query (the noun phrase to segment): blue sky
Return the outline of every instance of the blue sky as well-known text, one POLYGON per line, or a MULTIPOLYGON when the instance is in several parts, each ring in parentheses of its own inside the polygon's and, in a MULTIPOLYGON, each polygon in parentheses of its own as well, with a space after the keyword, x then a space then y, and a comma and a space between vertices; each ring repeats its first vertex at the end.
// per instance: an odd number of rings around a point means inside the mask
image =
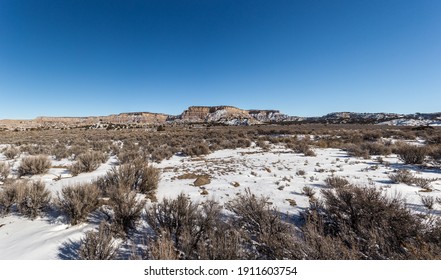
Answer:
POLYGON ((337 111, 410 113, 441 111, 441 1, 435 0, 248 0, 119 0, 0 0, 0 118, 33 118, 37 116, 68 116, 99 115, 135 111, 146 111, 178 114, 191 105, 232 105, 246 109, 278 109, 290 115, 315 116, 337 111))

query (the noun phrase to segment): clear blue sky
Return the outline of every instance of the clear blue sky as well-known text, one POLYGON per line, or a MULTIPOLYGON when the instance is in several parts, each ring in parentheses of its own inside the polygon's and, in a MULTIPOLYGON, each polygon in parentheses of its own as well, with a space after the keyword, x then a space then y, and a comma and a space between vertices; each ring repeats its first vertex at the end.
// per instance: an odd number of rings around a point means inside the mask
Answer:
POLYGON ((148 111, 178 114, 191 105, 232 105, 242 108, 278 109, 290 115, 314 116, 336 111, 413 113, 441 111, 441 0, 248 0, 27 0, 0 0, 0 118, 33 118, 40 115, 57 116, 103 115, 132 111, 148 111))

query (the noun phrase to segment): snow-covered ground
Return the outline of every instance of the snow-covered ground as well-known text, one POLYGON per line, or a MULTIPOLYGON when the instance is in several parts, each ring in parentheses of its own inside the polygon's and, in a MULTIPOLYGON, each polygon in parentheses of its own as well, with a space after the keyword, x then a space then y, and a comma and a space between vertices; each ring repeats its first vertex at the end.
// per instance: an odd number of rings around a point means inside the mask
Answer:
POLYGON ((383 125, 402 126, 441 126, 441 121, 439 120, 434 120, 414 119, 406 119, 402 118, 400 119, 396 119, 384 122, 379 123, 379 125, 383 125))
MULTIPOLYGON (((175 197, 181 193, 188 195, 192 200, 199 201, 214 199, 223 204, 235 198, 236 194, 244 192, 247 187, 255 194, 267 196, 276 208, 294 218, 309 205, 308 197, 302 193, 303 187, 308 186, 316 190, 317 196, 324 187, 324 180, 331 175, 341 176, 358 185, 379 188, 387 195, 393 196, 399 194, 404 198, 411 209, 418 212, 425 212, 429 211, 422 206, 421 195, 441 197, 441 172, 439 168, 425 169, 405 165, 394 155, 383 157, 383 162, 379 163, 375 157, 367 160, 348 156, 346 152, 338 149, 314 149, 316 156, 308 157, 280 147, 272 147, 268 152, 254 146, 246 149, 220 150, 208 155, 195 158, 179 156, 175 156, 156 165, 162 172, 157 195, 158 200, 167 197, 175 197), (419 187, 392 183, 388 176, 396 169, 410 169, 415 176, 433 179, 431 192, 422 192, 419 187), (210 178, 210 183, 199 187, 194 186, 195 176, 205 176, 210 178), (292 205, 294 200, 296 205, 292 205)), ((57 213, 52 213, 32 221, 14 213, 0 219, 0 259, 69 259, 85 232, 96 227, 102 217, 97 212, 91 215, 88 222, 77 226, 70 226, 63 217, 57 213)), ((65 167, 72 163, 68 160, 51 162, 53 166, 46 175, 31 176, 31 180, 43 180, 48 188, 54 195, 64 187, 81 182, 91 181, 104 174, 117 163, 117 159, 112 157, 96 171, 72 177, 65 167)), ((441 215, 441 207, 437 204, 432 211, 435 215, 441 215)), ((13 170, 17 168, 19 159, 7 161, 13 166, 13 170)), ((6 161, 5 156, 0 154, 0 161, 6 161)))

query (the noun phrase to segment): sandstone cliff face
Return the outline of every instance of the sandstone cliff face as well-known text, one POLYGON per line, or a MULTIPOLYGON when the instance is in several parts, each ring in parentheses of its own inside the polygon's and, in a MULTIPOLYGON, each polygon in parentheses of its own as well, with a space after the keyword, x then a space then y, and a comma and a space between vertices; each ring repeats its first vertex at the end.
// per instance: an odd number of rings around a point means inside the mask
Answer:
POLYGON ((193 122, 198 122, 219 123, 235 125, 256 123, 256 120, 249 114, 247 110, 243 110, 232 106, 191 106, 186 110, 182 113, 178 119, 182 122, 186 123, 193 122))

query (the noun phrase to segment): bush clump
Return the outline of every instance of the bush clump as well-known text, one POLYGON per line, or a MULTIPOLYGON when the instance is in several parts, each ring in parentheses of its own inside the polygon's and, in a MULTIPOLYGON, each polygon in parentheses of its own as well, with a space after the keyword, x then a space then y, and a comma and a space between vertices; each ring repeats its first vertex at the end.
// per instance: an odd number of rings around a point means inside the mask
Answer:
POLYGON ((46 188, 43 182, 39 181, 34 182, 24 181, 19 181, 14 187, 16 188, 15 199, 18 211, 22 214, 32 219, 34 219, 42 213, 45 209, 49 207, 51 199, 51 194, 46 188))
POLYGON ((269 203, 269 198, 265 197, 258 197, 251 193, 247 188, 244 194, 240 194, 233 200, 228 203, 226 208, 235 214, 234 224, 245 231, 247 247, 252 248, 247 257, 259 259, 290 259, 294 258, 294 248, 291 247, 294 241, 294 231, 290 224, 284 222, 276 209, 271 207, 269 203))
POLYGON ((304 259, 324 259, 332 258, 345 259, 401 259, 418 258, 425 254, 429 254, 433 257, 439 249, 439 244, 433 247, 424 243, 426 229, 420 216, 413 215, 405 205, 404 201, 399 197, 389 198, 374 188, 365 188, 349 185, 343 188, 322 191, 323 201, 308 211, 306 217, 306 223, 302 230, 304 259), (329 252, 323 252, 323 248, 333 249, 329 252))
POLYGON ((76 158, 77 161, 68 168, 71 172, 73 176, 75 176, 81 173, 86 172, 91 172, 95 170, 103 163, 107 161, 108 157, 108 155, 104 153, 95 151, 91 151, 78 155, 76 158))
POLYGON ((0 181, 4 182, 5 181, 6 181, 10 173, 10 165, 5 162, 0 162, 0 181))
POLYGON ((98 231, 91 231, 87 232, 85 237, 81 241, 81 245, 78 252, 80 260, 112 260, 116 258, 118 249, 115 245, 110 227, 107 223, 103 222, 99 225, 98 231))
POLYGON ((20 152, 19 149, 18 149, 14 147, 10 147, 6 149, 3 153, 7 159, 11 160, 15 158, 20 152))
POLYGON ((396 153, 397 153, 399 158, 406 164, 422 164, 428 154, 428 150, 426 147, 422 147, 413 145, 406 144, 402 144, 396 149, 396 153))
POLYGON ((127 188, 118 187, 120 188, 114 188, 110 193, 110 199, 109 203, 112 208, 113 212, 113 216, 114 226, 117 233, 123 236, 126 236, 130 230, 135 228, 138 221, 141 217, 142 212, 144 208, 146 201, 137 199, 137 193, 127 188))
POLYGON ((147 212, 147 220, 155 233, 155 238, 150 242, 149 251, 150 257, 154 259, 242 259, 244 256, 244 252, 239 231, 235 229, 223 221, 219 204, 211 200, 201 204, 191 202, 185 195, 181 194, 175 200, 165 199, 161 202, 153 205, 147 212))
POLYGON ((99 200, 100 193, 98 188, 92 184, 80 184, 66 187, 62 189, 61 193, 62 194, 58 193, 58 198, 56 202, 57 207, 63 212, 65 213, 70 220, 71 225, 76 225, 84 221, 91 212, 98 208, 100 203, 99 200))
POLYGON ((337 176, 330 176, 325 179, 325 185, 330 188, 342 188, 349 185, 350 184, 349 181, 344 178, 337 176))
POLYGON ((51 166, 51 162, 48 156, 43 155, 40 155, 36 156, 29 156, 22 159, 18 168, 18 173, 20 177, 26 175, 30 175, 43 174, 47 172, 51 166))
POLYGON ((160 177, 160 171, 140 158, 130 163, 124 164, 118 167, 113 168, 102 178, 98 179, 97 183, 104 195, 107 195, 112 188, 127 188, 144 194, 154 200, 160 177))
POLYGON ((400 169, 394 173, 389 175, 389 178, 395 183, 403 183, 407 185, 410 185, 415 182, 414 181, 415 177, 409 170, 405 169, 400 169))
POLYGON ((0 191, 0 215, 5 215, 11 212, 11 208, 16 202, 17 198, 17 190, 16 185, 12 184, 14 185, 8 185, 3 187, 3 190, 0 191))

